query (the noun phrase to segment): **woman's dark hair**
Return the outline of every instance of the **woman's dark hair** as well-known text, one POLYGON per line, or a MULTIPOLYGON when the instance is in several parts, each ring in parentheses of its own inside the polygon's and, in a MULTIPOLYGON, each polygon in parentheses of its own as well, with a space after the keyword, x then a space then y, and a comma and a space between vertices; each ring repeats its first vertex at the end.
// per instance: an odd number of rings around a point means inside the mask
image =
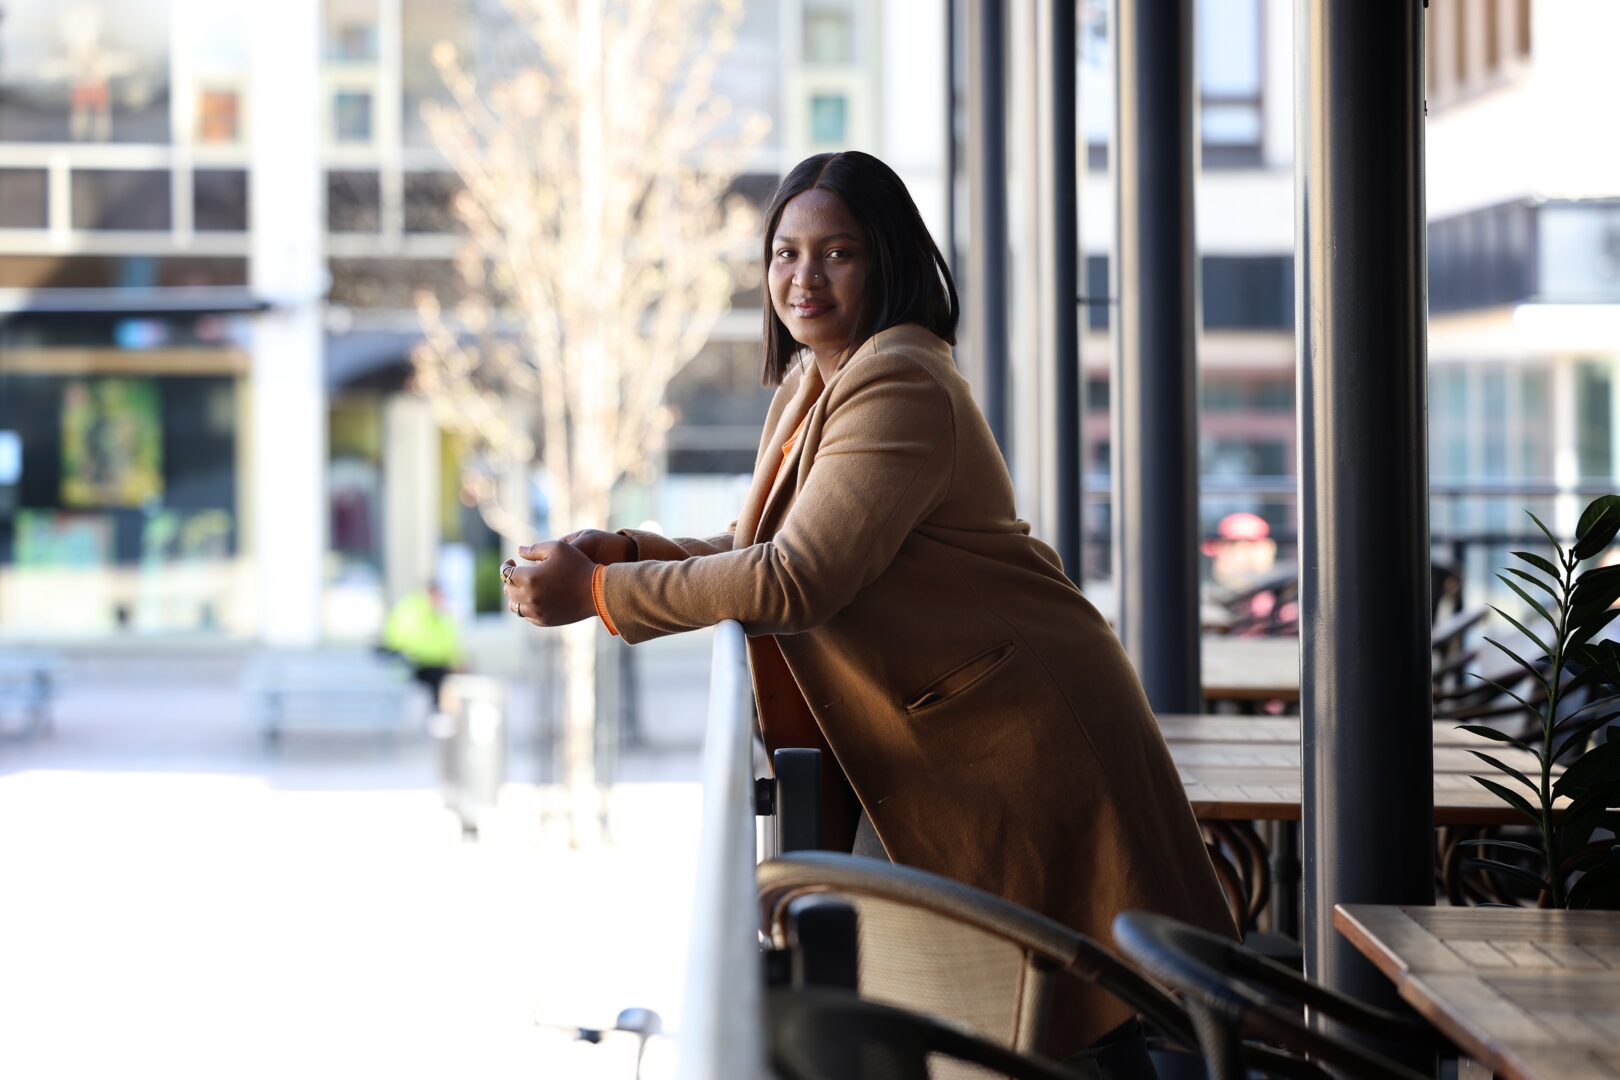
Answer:
POLYGON ((948 266, 901 179, 881 160, 857 150, 813 155, 795 166, 777 186, 769 203, 764 232, 764 384, 771 387, 782 382, 801 347, 775 313, 768 281, 773 239, 787 202, 810 189, 826 190, 841 199, 863 229, 870 252, 870 268, 862 308, 849 349, 857 348, 875 333, 908 322, 917 322, 950 344, 954 344, 959 307, 956 289, 948 266))

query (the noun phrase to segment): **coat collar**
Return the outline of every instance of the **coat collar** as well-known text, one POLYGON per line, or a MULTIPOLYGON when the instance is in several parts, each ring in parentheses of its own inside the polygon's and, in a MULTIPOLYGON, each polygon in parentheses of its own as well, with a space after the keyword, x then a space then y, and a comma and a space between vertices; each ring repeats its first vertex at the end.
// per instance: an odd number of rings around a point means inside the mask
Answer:
POLYGON ((892 348, 898 345, 948 349, 944 342, 919 324, 904 324, 875 333, 839 365, 831 379, 824 383, 813 358, 807 355, 800 363, 797 386, 783 386, 791 399, 778 418, 755 474, 739 518, 736 535, 738 546, 746 546, 760 541, 762 529, 787 492, 797 489, 797 477, 812 427, 816 425, 816 414, 824 408, 828 388, 834 385, 856 360, 876 352, 879 347, 892 348), (788 453, 783 456, 781 448, 802 422, 804 428, 788 453), (768 471, 771 464, 778 464, 773 476, 768 471))

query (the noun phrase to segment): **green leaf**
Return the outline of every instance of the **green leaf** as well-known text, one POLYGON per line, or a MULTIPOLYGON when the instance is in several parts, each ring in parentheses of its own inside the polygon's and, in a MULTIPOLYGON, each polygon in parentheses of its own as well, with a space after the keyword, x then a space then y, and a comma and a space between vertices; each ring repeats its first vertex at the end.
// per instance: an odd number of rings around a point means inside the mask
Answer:
POLYGON ((1525 852, 1545 859, 1545 852, 1539 847, 1517 841, 1494 838, 1481 838, 1462 841, 1457 846, 1462 847, 1492 847, 1503 848, 1525 852))
POLYGON ((1620 846, 1610 850, 1608 858, 1600 864, 1586 871, 1570 890, 1567 904, 1572 908, 1615 910, 1620 907, 1620 846))
POLYGON ((1490 605, 1491 609, 1499 614, 1542 650, 1544 656, 1550 659, 1553 651, 1537 636, 1515 618, 1494 605, 1490 605))
POLYGON ((1544 606, 1529 595, 1526 591, 1511 580, 1504 574, 1498 573, 1496 576, 1546 621, 1553 627, 1556 633, 1558 626, 1558 620, 1546 610, 1544 606))
POLYGON ((1605 647, 1613 642, 1601 642, 1594 644, 1588 643, 1576 647, 1568 657, 1569 662, 1580 669, 1563 687, 1566 696, 1596 680, 1602 680, 1609 689, 1617 689, 1616 677, 1620 675, 1620 653, 1605 647))
POLYGON ((1620 582, 1613 582, 1599 590, 1591 589, 1575 593, 1567 614, 1567 623, 1573 632, 1597 619, 1620 599, 1620 582))
POLYGON ((1533 823, 1539 826, 1541 821, 1540 812, 1535 808, 1520 794, 1486 777, 1474 776, 1472 778, 1514 808, 1523 814, 1533 823))
POLYGON ((1476 868, 1511 877, 1535 888, 1539 891, 1549 889, 1547 880, 1524 868, 1496 860, 1488 859, 1468 859, 1462 864, 1468 868, 1476 868))
POLYGON ((1620 615, 1620 608, 1607 607, 1594 618, 1581 621, 1576 624, 1566 645, 1566 653, 1570 647, 1582 647, 1620 615))
MULTIPOLYGON (((1526 551, 1513 551, 1512 555, 1519 558, 1552 577, 1555 582, 1561 582, 1563 576, 1559 567, 1551 561, 1540 555, 1526 551)), ((1538 579, 1525 575, 1530 580, 1542 584, 1538 579)), ((1558 599, 1555 592, 1553 598, 1558 599)))
MULTIPOLYGON (((1566 559, 1564 549, 1552 532, 1533 512, 1526 510, 1527 514, 1549 540, 1560 560, 1566 559)), ((1562 575, 1555 567, 1554 574, 1561 579, 1562 575)))
POLYGON ((1567 730, 1567 734, 1562 738, 1553 754, 1553 761, 1561 760, 1568 751, 1588 738, 1598 727, 1620 716, 1620 712, 1602 714, 1591 718, 1567 730))
MULTIPOLYGON (((1472 673, 1468 673, 1489 687, 1510 697, 1530 714, 1539 718, 1543 716, 1543 711, 1529 704, 1525 699, 1503 684, 1491 679, 1472 673)), ((1545 690, 1544 681, 1542 685, 1545 690)))
POLYGON ((1565 811, 1554 827, 1555 846, 1559 866, 1569 870, 1576 869, 1575 858, 1587 847, 1593 834, 1606 813, 1599 800, 1588 800, 1577 809, 1573 806, 1565 811))
POLYGON ((1519 770, 1508 765, 1496 758, 1481 751, 1470 749, 1468 752, 1502 772, 1524 784, 1534 794, 1539 795, 1539 784, 1533 781, 1519 770))
POLYGON ((1604 549, 1620 531, 1620 496, 1606 495, 1594 499, 1583 511, 1577 527, 1577 541, 1573 550, 1574 557, 1578 560, 1588 559, 1604 549))
MULTIPOLYGON (((1594 710, 1610 706, 1620 702, 1620 694, 1609 694, 1594 698, 1578 708, 1564 715, 1554 726, 1555 731, 1578 721, 1577 718, 1594 710)), ((1573 683, 1567 683, 1564 688, 1563 695, 1564 700, 1568 701, 1573 683)))
MULTIPOLYGON (((1516 567, 1507 567, 1506 572, 1514 575, 1525 581, 1535 585, 1544 591, 1556 603, 1562 603, 1563 598, 1561 593, 1541 578, 1516 567)), ((1525 556, 1529 553, 1514 553, 1525 556)), ((1550 568, 1552 563, 1546 563, 1550 568)))
POLYGON ((1552 689, 1547 679, 1543 676, 1541 667, 1525 660, 1501 642, 1489 637, 1483 639, 1493 645, 1523 668, 1550 696, 1552 689))
POLYGON ((1462 724, 1456 725, 1457 729, 1491 740, 1506 743, 1540 757, 1539 751, 1523 741, 1491 727, 1483 725, 1462 724))
POLYGON ((1590 748, 1565 770, 1554 785, 1553 792, 1576 798, 1584 793, 1601 792, 1612 786, 1620 796, 1620 741, 1607 741, 1590 748))

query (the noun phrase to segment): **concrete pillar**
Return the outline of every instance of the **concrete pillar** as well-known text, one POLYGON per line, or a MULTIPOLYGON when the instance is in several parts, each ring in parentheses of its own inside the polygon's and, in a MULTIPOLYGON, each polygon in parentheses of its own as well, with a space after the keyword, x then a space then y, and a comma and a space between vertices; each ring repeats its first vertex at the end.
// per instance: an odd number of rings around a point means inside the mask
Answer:
POLYGON ((320 25, 318 0, 286 0, 253 6, 248 123, 250 146, 250 284, 256 295, 273 306, 253 323, 251 391, 252 406, 250 554, 257 564, 259 637, 267 644, 295 647, 316 644, 321 634, 321 599, 327 518, 326 477, 327 417, 320 310, 328 279, 322 257, 323 206, 320 161, 320 25))
POLYGON ((384 406, 384 574, 388 604, 422 587, 435 576, 439 543, 440 450, 439 433, 428 402, 415 396, 396 396, 384 406))

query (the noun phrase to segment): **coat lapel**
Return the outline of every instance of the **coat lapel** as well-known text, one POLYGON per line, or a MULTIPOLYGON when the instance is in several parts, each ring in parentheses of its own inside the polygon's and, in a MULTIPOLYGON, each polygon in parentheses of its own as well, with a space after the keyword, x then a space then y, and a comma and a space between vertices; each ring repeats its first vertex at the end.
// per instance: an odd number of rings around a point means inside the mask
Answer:
POLYGON ((781 447, 807 417, 819 398, 822 388, 820 375, 811 363, 792 402, 782 411, 758 464, 738 519, 735 535, 735 545, 740 548, 760 541, 760 528, 767 512, 785 488, 791 488, 791 475, 796 472, 805 439, 802 433, 785 459, 781 453, 781 447))
POLYGON ((778 444, 780 464, 768 493, 763 501, 755 528, 755 543, 767 539, 774 531, 770 526, 783 506, 791 502, 790 493, 797 490, 797 477, 804 454, 810 420, 819 404, 819 397, 801 414, 802 429, 797 421, 778 444), (781 454, 780 449, 797 429, 798 434, 787 454, 781 454))

